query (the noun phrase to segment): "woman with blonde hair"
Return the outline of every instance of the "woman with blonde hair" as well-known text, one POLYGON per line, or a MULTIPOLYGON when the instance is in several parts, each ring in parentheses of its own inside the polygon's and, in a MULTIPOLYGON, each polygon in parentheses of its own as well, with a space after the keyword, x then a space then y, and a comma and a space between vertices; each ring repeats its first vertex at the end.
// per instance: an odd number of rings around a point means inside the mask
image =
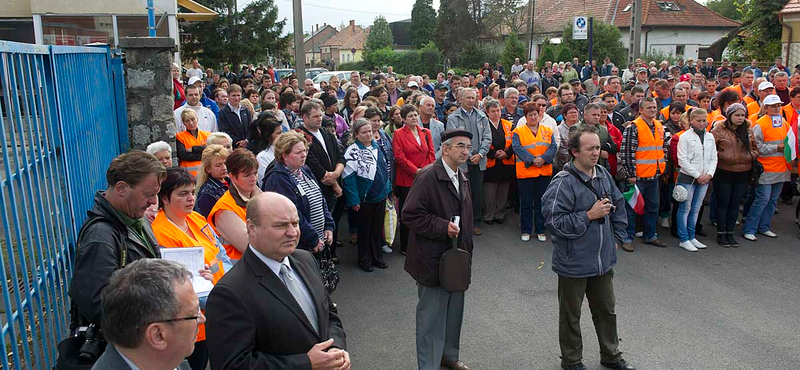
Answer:
POLYGON ((195 191, 196 198, 194 210, 206 217, 219 199, 228 189, 228 174, 225 162, 230 152, 224 146, 209 143, 203 151, 200 168, 198 172, 195 191))
POLYGON ((194 110, 186 109, 181 112, 181 121, 187 129, 176 134, 176 151, 180 167, 186 168, 192 176, 197 176, 198 170, 201 163, 202 153, 205 148, 209 132, 198 129, 198 118, 194 110))

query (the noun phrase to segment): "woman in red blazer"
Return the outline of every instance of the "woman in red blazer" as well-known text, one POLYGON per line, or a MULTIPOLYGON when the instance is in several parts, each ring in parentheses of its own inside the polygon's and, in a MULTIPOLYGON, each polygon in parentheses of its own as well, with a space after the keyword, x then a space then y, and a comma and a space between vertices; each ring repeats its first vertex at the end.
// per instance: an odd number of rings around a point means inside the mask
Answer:
POLYGON ((435 160, 434 148, 431 131, 419 125, 417 108, 409 104, 405 104, 400 111, 405 126, 396 130, 392 139, 392 144, 395 157, 396 169, 396 188, 395 192, 399 201, 399 208, 398 217, 400 225, 401 254, 405 255, 408 241, 408 230, 403 223, 401 215, 404 203, 417 172, 435 160))

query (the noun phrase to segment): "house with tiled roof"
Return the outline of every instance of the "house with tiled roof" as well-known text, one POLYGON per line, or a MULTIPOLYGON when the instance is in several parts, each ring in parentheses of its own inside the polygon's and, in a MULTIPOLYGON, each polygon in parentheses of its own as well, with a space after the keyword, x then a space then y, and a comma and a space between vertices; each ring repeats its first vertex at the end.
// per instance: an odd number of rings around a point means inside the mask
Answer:
MULTIPOLYGON (((641 49, 642 53, 660 52, 665 54, 680 55, 687 58, 705 57, 716 42, 738 28, 741 23, 722 16, 693 0, 642 0, 642 20, 641 49)), ((535 33, 534 37, 538 44, 547 39, 557 43, 560 39, 563 28, 572 21, 573 17, 582 15, 591 16, 595 19, 616 25, 621 30, 621 40, 625 46, 629 46, 632 0, 608 0, 586 1, 582 3, 566 0, 537 0, 535 4, 534 27, 535 33)), ((522 19, 523 25, 527 24, 529 16, 522 19)), ((520 38, 526 40, 524 33, 520 38)))
POLYGON ((347 63, 358 62, 363 60, 364 47, 369 30, 356 25, 354 20, 350 20, 348 25, 342 29, 335 35, 322 44, 321 51, 323 60, 328 60, 333 61, 334 65, 337 66, 343 63, 347 63))
MULTIPOLYGON (((335 27, 334 27, 325 23, 320 27, 319 23, 312 27, 312 31, 310 35, 305 36, 303 42, 305 54, 305 65, 308 67, 315 67, 319 65, 324 64, 326 60, 322 58, 322 45, 339 32, 335 27)), ((294 45, 292 44, 289 49, 290 55, 294 55, 294 45)))
POLYGON ((779 22, 782 27, 782 49, 781 54, 787 66, 794 66, 800 63, 800 0, 791 0, 779 11, 779 22))

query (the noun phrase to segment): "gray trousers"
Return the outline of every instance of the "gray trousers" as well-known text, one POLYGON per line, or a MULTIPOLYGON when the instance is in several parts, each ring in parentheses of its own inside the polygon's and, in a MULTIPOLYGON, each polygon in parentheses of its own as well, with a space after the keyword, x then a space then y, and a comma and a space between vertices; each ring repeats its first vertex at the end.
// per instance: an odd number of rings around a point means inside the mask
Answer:
POLYGON ((418 366, 419 370, 439 370, 442 359, 457 361, 459 357, 459 346, 464 307, 464 293, 451 293, 440 287, 427 287, 418 285, 418 292, 419 300, 416 313, 416 339, 418 366))
POLYGON ((468 164, 467 178, 470 183, 472 204, 473 209, 474 225, 477 226, 482 220, 483 190, 483 182, 484 174, 479 165, 474 165, 468 164))

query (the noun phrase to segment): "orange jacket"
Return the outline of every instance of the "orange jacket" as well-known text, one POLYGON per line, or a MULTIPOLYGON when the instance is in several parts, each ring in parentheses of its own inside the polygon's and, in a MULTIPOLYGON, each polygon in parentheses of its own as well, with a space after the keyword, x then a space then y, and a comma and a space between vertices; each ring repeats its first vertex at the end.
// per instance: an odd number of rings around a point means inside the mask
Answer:
MULTIPOLYGON (((187 151, 191 151, 191 148, 195 146, 201 146, 206 145, 207 138, 211 133, 197 129, 197 138, 187 130, 176 134, 176 140, 182 143, 187 151)), ((179 166, 186 168, 193 176, 197 177, 197 172, 201 164, 201 161, 197 161, 179 160, 179 166)))
POLYGON ((642 178, 656 177, 657 169, 663 176, 665 169, 665 161, 663 148, 664 142, 664 133, 663 127, 659 121, 655 119, 653 121, 655 128, 655 136, 651 132, 650 128, 647 124, 641 117, 637 117, 633 122, 637 126, 638 136, 638 145, 635 156, 636 162, 636 176, 642 178))
MULTIPOLYGON (((221 198, 219 199, 210 212, 207 218, 208 222, 212 227, 218 236, 220 234, 215 224, 215 217, 218 212, 223 210, 232 211, 241 218, 242 222, 246 222, 246 213, 245 208, 237 205, 229 191, 225 192, 221 198)), ((230 259, 235 260, 241 259, 242 253, 231 244, 225 244, 223 239, 221 237, 223 245, 230 259)))

